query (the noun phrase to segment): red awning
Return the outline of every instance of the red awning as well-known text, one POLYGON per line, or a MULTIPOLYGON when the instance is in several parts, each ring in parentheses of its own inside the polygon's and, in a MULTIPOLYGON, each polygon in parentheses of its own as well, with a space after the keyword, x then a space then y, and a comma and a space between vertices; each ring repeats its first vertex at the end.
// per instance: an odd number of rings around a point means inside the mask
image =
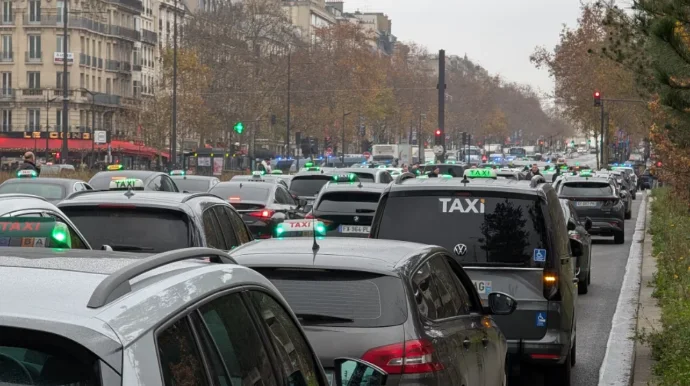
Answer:
MULTIPOLYGON (((36 149, 40 152, 45 151, 46 145, 46 139, 16 138, 0 138, 0 151, 7 150, 22 152, 36 149)), ((111 143, 112 152, 120 152, 129 155, 138 155, 152 157, 157 156, 160 152, 163 157, 169 158, 169 153, 162 152, 150 147, 137 145, 130 142, 113 140, 111 143)), ((89 152, 92 148, 96 150, 107 151, 107 145, 103 144, 97 145, 93 145, 91 140, 73 139, 68 139, 68 146, 71 151, 89 152)), ((48 147, 50 152, 61 152, 62 144, 62 139, 48 139, 48 147)))

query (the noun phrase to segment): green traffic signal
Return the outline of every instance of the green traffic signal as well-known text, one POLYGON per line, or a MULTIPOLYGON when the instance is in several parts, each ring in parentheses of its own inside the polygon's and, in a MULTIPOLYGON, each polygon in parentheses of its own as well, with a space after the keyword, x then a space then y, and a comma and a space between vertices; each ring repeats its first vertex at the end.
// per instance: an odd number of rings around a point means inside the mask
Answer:
POLYGON ((244 126, 242 122, 237 122, 234 126, 233 128, 236 133, 240 134, 243 132, 244 128, 244 126))

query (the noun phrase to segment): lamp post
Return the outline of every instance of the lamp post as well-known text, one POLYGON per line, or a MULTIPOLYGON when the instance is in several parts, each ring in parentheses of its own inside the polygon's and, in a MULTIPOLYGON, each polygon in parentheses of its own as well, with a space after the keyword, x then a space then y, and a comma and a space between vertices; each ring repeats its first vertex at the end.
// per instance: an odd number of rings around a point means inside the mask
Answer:
POLYGON ((84 92, 89 94, 91 98, 91 110, 92 114, 91 135, 92 147, 91 151, 90 160, 90 166, 92 169, 94 165, 95 143, 95 105, 95 93, 85 88, 81 88, 80 91, 84 92))
POLYGON ((62 132, 63 134, 61 158, 62 163, 66 163, 69 158, 68 136, 69 130, 68 126, 69 124, 69 106, 68 83, 68 21, 68 6, 69 2, 65 1, 63 4, 62 14, 63 28, 63 48, 62 46, 63 58, 62 85, 62 100, 63 104, 62 111, 62 132))
POLYGON ((345 150, 345 117, 351 114, 350 112, 345 112, 344 108, 343 110, 342 127, 341 152, 342 156, 341 157, 341 161, 344 166, 345 150))
MULTIPOLYGON (((58 97, 49 98, 47 93, 46 98, 46 139, 45 156, 46 162, 48 162, 49 152, 49 111, 50 103, 54 102, 57 98, 58 97)), ((50 91, 49 89, 48 92, 50 91)))

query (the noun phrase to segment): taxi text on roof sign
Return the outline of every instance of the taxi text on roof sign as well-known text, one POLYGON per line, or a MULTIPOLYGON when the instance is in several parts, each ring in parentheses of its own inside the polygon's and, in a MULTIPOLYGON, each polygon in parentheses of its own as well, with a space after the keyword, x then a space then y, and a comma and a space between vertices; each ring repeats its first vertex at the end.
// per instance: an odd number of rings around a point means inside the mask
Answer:
POLYGON ((323 222, 310 220, 286 220, 275 227, 275 236, 279 238, 286 237, 290 237, 311 236, 315 233, 317 237, 326 235, 326 228, 323 222))
POLYGON ((186 173, 182 170, 174 170, 170 172, 171 177, 172 176, 184 176, 185 174, 186 173))
POLYGON ((109 186, 109 190, 128 190, 130 189, 135 190, 140 189, 144 189, 144 184, 142 180, 138 179, 129 178, 125 179, 111 180, 109 186))
POLYGON ((357 175, 353 173, 348 173, 350 174, 336 175, 333 176, 333 180, 336 182, 353 182, 357 181, 357 175))
POLYGON ((495 178, 497 177, 496 172, 494 169, 468 169, 464 171, 464 176, 470 178, 495 178))
POLYGON ((263 171, 253 171, 252 174, 254 176, 261 176, 265 174, 265 172, 263 171))
POLYGON ((17 173, 17 178, 33 178, 37 177, 37 172, 33 170, 28 169, 26 170, 19 170, 17 173))
POLYGON ((0 247, 6 247, 71 248, 71 240, 69 229, 65 223, 57 222, 53 218, 31 217, 4 217, 0 223, 0 247))
POLYGON ((110 171, 118 171, 123 169, 124 167, 123 165, 119 164, 117 165, 111 165, 107 166, 107 170, 110 171))

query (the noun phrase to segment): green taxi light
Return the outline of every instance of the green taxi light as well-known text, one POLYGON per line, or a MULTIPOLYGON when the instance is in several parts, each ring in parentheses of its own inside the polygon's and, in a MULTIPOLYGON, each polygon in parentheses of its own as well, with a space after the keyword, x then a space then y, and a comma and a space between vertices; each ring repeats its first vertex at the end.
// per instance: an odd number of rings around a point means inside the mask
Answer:
POLYGON ((21 170, 17 171, 17 178, 35 178, 38 176, 36 171, 26 169, 28 170, 21 170))
POLYGON ((427 175, 417 175, 416 178, 422 179, 429 178, 427 175))
POLYGON ((350 174, 342 175, 334 175, 332 179, 336 182, 354 182, 358 179, 357 178, 356 174, 352 173, 348 173, 350 174))
POLYGON ((270 172, 272 173, 270 174, 283 174, 282 170, 274 170, 270 172))
POLYGON ((442 178, 453 178, 453 176, 448 174, 443 174, 439 176, 442 178))
POLYGON ((311 162, 306 162, 304 165, 305 168, 308 168, 313 166, 315 165, 311 162))
POLYGON ((324 224, 320 222, 318 222, 315 226, 315 233, 320 236, 325 236, 326 234, 326 228, 324 224))
POLYGON ((456 162, 454 161, 446 161, 446 164, 456 164, 456 162))
POLYGON ((111 165, 107 166, 107 170, 110 171, 116 171, 123 170, 124 166, 120 164, 116 164, 118 165, 111 165))
POLYGON ((261 176, 265 174, 265 172, 263 171, 253 171, 252 174, 254 176, 261 176))
POLYGON ((71 239, 69 236, 69 231, 66 224, 57 222, 56 223, 52 231, 51 236, 56 243, 60 246, 68 248, 71 248, 71 239))
POLYGON ((277 237, 281 236, 285 231, 285 230, 282 224, 280 224, 276 226, 275 231, 277 237))
POLYGON ((171 177, 172 176, 184 176, 185 174, 185 172, 181 170, 174 170, 170 172, 171 177))
POLYGON ((318 171, 322 169, 319 167, 307 167, 306 170, 309 171, 318 171))
POLYGON ((496 171, 493 169, 469 169, 465 171, 464 176, 470 178, 496 178, 497 176, 496 171))

